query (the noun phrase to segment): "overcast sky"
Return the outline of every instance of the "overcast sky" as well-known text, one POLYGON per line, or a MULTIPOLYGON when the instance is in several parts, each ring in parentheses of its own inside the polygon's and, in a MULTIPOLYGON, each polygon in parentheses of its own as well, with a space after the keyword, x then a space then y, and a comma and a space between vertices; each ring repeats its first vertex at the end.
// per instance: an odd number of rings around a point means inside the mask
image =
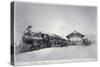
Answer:
POLYGON ((97 18, 96 20, 97 16, 97 11, 95 5, 94 7, 92 6, 74 6, 64 5, 66 6, 62 5, 52 5, 44 4, 40 4, 24 3, 19 2, 15 3, 15 31, 16 35, 20 36, 21 32, 22 34, 28 25, 32 25, 32 31, 35 32, 39 32, 39 31, 47 33, 52 33, 57 34, 61 36, 65 36, 74 31, 75 30, 85 35, 90 34, 94 34, 95 36, 96 32, 96 28, 97 24, 96 26, 97 18))

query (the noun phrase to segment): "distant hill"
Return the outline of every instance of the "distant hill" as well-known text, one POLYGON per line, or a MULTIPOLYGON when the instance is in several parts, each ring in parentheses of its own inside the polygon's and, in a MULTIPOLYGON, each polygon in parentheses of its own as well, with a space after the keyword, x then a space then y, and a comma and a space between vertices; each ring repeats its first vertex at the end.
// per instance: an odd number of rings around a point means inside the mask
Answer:
POLYGON ((85 38, 88 38, 90 40, 95 40, 96 42, 97 36, 95 35, 85 35, 85 38))

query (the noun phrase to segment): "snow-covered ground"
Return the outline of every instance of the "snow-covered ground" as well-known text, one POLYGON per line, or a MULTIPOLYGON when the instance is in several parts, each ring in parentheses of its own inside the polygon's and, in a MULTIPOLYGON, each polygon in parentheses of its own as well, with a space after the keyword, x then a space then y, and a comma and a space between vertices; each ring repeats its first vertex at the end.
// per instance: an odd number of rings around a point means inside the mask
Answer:
POLYGON ((98 45, 94 44, 96 45, 93 44, 89 46, 76 46, 62 47, 55 47, 42 49, 34 51, 27 52, 16 54, 16 58, 15 56, 16 60, 16 65, 17 63, 28 62, 41 61, 56 60, 61 60, 76 59, 81 59, 92 58, 96 58, 97 54, 97 47, 96 46, 98 45))

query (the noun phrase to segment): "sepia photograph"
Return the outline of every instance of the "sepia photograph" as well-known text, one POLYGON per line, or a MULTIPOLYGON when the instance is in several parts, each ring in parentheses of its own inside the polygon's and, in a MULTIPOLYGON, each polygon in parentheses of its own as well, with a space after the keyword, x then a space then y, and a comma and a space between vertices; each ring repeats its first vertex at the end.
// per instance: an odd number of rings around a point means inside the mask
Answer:
POLYGON ((13 62, 12 64, 17 65, 39 64, 49 62, 54 63, 63 61, 67 62, 84 61, 96 61, 97 59, 97 7, 95 6, 89 6, 71 5, 66 5, 52 4, 34 3, 23 2, 13 1, 11 7, 12 5, 12 14, 14 14, 10 16, 13 16, 11 24, 12 28, 12 34, 13 32, 11 48, 12 49, 11 53, 13 62))

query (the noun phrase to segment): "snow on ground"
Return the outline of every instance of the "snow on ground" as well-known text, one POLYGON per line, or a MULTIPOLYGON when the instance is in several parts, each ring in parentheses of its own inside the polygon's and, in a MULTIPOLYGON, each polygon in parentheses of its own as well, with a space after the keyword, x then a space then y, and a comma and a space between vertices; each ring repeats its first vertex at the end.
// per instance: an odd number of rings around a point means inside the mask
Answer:
POLYGON ((97 52, 96 53, 97 49, 96 45, 92 44, 94 45, 86 46, 75 46, 61 47, 55 47, 42 49, 34 51, 26 52, 18 54, 16 54, 16 64, 18 61, 18 63, 22 62, 26 62, 39 61, 43 61, 54 60, 58 60, 73 59, 81 59, 92 58, 96 58, 97 52))

